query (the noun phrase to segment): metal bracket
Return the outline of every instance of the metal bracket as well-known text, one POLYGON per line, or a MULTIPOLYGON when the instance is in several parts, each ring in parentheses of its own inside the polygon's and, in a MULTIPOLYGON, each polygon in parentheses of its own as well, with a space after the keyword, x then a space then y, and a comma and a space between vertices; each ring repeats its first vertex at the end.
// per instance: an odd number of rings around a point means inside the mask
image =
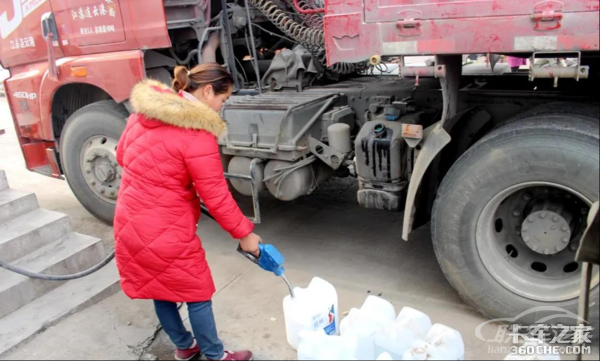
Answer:
POLYGON ((446 66, 443 64, 436 64, 432 66, 406 66, 405 60, 406 56, 402 56, 401 59, 400 74, 402 78, 423 77, 430 77, 441 78, 446 76, 446 66))
POLYGON ((403 124, 402 129, 402 136, 410 148, 415 148, 422 142, 423 138, 423 125, 407 124, 403 124))
MULTIPOLYGON (((260 206, 259 201, 258 188, 255 182, 255 170, 256 164, 263 162, 263 160, 258 158, 254 158, 250 165, 250 176, 237 174, 228 173, 224 173, 225 179, 234 179, 245 180, 250 181, 251 185, 251 189, 253 201, 253 205, 254 217, 246 217, 254 224, 261 224, 261 217, 260 206)), ((203 202, 201 205, 203 212, 210 215, 210 214, 203 202)))
POLYGON ((581 79, 589 79, 589 66, 581 66, 581 52, 572 52, 559 54, 551 52, 537 52, 532 55, 530 71, 529 77, 532 82, 537 78, 546 79, 554 79, 554 87, 557 88, 559 79, 574 79, 578 81, 581 79), (551 55, 556 58, 560 55, 566 55, 569 54, 573 54, 577 56, 577 67, 566 67, 558 65, 548 67, 536 66, 535 63, 536 57, 543 55, 551 55))
POLYGON ((332 168, 332 169, 336 170, 342 165, 346 155, 312 137, 309 137, 309 146, 311 153, 312 153, 332 168))

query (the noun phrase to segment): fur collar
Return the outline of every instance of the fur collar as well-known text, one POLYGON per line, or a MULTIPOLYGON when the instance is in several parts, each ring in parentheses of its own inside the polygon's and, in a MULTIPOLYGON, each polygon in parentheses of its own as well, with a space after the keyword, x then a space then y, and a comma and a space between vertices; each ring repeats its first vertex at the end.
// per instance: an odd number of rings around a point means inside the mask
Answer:
POLYGON ((133 109, 135 113, 144 115, 148 118, 157 120, 166 124, 186 129, 205 130, 218 138, 226 131, 226 124, 217 113, 202 103, 198 102, 192 102, 171 91, 169 87, 162 83, 154 80, 145 80, 134 87, 130 98, 133 109))

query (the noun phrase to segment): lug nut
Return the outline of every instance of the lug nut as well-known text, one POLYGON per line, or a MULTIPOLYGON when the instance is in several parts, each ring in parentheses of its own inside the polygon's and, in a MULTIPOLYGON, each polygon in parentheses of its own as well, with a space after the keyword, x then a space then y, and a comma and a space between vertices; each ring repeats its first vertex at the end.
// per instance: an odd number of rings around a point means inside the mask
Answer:
POLYGON ((544 212, 540 214, 540 218, 543 219, 545 219, 547 217, 547 213, 544 212))
POLYGON ((514 209, 513 214, 515 217, 520 217, 522 214, 520 210, 515 210, 514 209))
POLYGON ((527 236, 524 238, 525 242, 527 242, 527 243, 531 241, 531 237, 527 236))
POLYGON ((94 161, 94 157, 90 156, 86 158, 86 162, 90 163, 94 161))
POLYGON ((529 216, 528 221, 531 223, 535 222, 534 221, 534 217, 533 216, 529 216))
POLYGON ((565 232, 569 231, 569 227, 568 226, 564 226, 560 229, 563 229, 561 230, 565 232))
POLYGON ((570 246, 570 247, 572 251, 574 251, 578 250, 579 246, 578 244, 574 243, 570 246))
POLYGON ((564 239, 563 237, 563 242, 565 243, 569 243, 570 239, 569 241, 569 238, 565 237, 564 239))
POLYGON ((97 183, 97 182, 93 180, 92 182, 91 180, 91 185, 95 186, 97 183))
POLYGON ((106 191, 106 190, 103 186, 100 190, 100 193, 104 194, 106 191))
POLYGON ((551 228, 552 231, 553 229, 553 231, 557 229, 559 227, 557 225, 553 225, 551 228))
POLYGON ((549 249, 545 249, 544 252, 545 255, 549 255, 550 254, 550 250, 549 249))
POLYGON ((557 252, 560 252, 561 250, 561 246, 557 246, 556 249, 557 252))
POLYGON ((530 201, 532 197, 530 194, 524 194, 523 199, 526 201, 530 201))
POLYGON ((86 173, 89 174, 90 174, 92 170, 90 169, 92 168, 86 168, 86 173))
POLYGON ((555 222, 555 223, 559 221, 559 217, 558 216, 554 216, 553 218, 553 222, 555 222))
POLYGON ((526 232, 529 231, 529 227, 526 225, 525 224, 522 228, 522 231, 526 232))
POLYGON ((116 192, 113 188, 113 191, 112 189, 110 193, 113 197, 116 193, 116 192))
POLYGON ((533 245, 532 248, 532 250, 537 251, 538 247, 537 245, 533 245))

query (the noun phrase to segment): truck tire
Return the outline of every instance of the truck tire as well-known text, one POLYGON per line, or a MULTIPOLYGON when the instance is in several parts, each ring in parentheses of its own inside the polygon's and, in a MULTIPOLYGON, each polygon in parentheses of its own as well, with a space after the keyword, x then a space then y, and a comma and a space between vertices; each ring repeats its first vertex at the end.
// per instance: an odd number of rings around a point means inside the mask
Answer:
MULTIPOLYGON (((546 322, 554 324, 574 324, 578 306, 580 267, 574 260, 589 208, 599 197, 599 123, 562 114, 535 116, 507 125, 488 134, 461 157, 446 176, 438 192, 432 215, 432 234, 435 253, 444 274, 463 299, 491 319, 528 324, 535 323, 543 317, 557 314, 556 310, 533 309, 542 306, 554 306, 570 312, 546 322)), ((599 293, 597 268, 595 268, 590 320, 598 320, 599 293)))
POLYGON ((62 132, 60 143, 60 153, 61 163, 68 183, 79 202, 93 215, 107 224, 112 224, 114 216, 116 202, 122 170, 116 161, 116 147, 121 135, 125 128, 126 120, 129 114, 125 107, 110 100, 93 103, 80 109, 69 118, 62 132))
POLYGON ((594 123, 597 123, 600 118, 600 106, 585 103, 565 102, 555 102, 553 103, 549 103, 534 107, 511 118, 507 121, 498 125, 498 128, 533 117, 542 116, 563 116, 568 115, 576 118, 594 123))

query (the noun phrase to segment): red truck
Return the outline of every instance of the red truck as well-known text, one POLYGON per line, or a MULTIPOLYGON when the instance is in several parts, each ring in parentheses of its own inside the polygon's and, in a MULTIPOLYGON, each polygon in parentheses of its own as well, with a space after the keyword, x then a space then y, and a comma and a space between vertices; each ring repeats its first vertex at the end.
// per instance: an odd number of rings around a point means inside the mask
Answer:
MULTIPOLYGON (((413 228, 430 221, 435 252, 444 274, 464 299, 490 318, 514 317, 536 306, 559 306, 576 313, 581 270, 574 260, 591 204, 599 199, 599 115, 597 82, 599 71, 599 0, 590 0, 196 0, 9 0, 0 2, 0 62, 12 75, 3 83, 28 169, 67 181, 82 205, 98 218, 111 223, 121 174, 114 151, 130 110, 128 100, 131 88, 142 79, 152 78, 169 83, 174 66, 214 62, 224 64, 235 78, 235 95, 222 111, 230 132, 220 142, 224 162, 234 190, 255 199, 255 221, 260 222, 258 195, 261 191, 286 202, 311 193, 321 183, 335 177, 356 177, 358 185, 357 199, 360 206, 404 213, 403 239, 408 240, 413 228), (431 57, 416 65, 413 56, 431 57)), ((592 319, 598 319, 598 269, 593 275, 592 319)), ((522 322, 532 322, 543 316, 540 312, 522 317, 522 322)))

